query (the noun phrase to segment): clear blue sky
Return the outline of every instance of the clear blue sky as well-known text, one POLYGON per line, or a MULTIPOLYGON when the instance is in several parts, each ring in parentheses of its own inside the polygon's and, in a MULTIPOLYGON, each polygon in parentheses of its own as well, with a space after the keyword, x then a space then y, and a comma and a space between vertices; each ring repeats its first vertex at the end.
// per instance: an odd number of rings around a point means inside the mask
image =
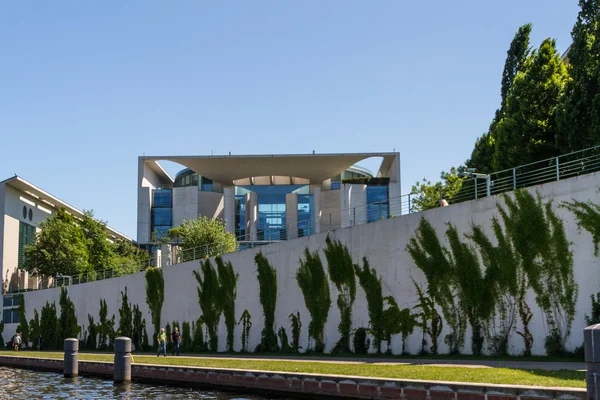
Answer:
MULTIPOLYGON (((469 156, 476 138, 487 129, 499 103, 500 81, 507 48, 519 25, 533 22, 532 44, 538 46, 545 37, 556 38, 560 52, 567 49, 578 9, 576 0, 434 1, 401 0, 355 1, 346 0, 264 1, 74 1, 5 1, 0 8, 0 179, 19 175, 80 209, 94 209, 97 216, 131 237, 136 237, 137 156, 142 155, 248 154, 279 153, 400 151, 404 194, 417 179, 438 180, 440 171, 461 163, 469 156)), ((372 162, 365 165, 376 171, 377 165, 372 162)))

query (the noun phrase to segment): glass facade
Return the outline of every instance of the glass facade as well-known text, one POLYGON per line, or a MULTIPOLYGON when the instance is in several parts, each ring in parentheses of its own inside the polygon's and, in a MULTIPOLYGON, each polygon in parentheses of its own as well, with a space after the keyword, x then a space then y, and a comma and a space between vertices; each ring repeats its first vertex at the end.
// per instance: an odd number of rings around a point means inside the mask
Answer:
POLYGON ((24 262, 25 258, 25 246, 32 244, 35 240, 36 229, 35 226, 20 222, 19 227, 19 235, 18 258, 18 268, 23 269, 24 262))
POLYGON ((315 233, 314 226, 314 220, 313 216, 314 208, 314 196, 311 194, 298 194, 298 236, 300 237, 304 236, 308 236, 315 233))
POLYGON ((388 188, 387 186, 367 186, 367 221, 372 222, 377 220, 384 219, 388 218, 389 213, 388 188))
POLYGON ((172 228, 172 189, 155 189, 153 192, 153 199, 151 215, 151 231, 160 237, 166 235, 167 231, 172 228))
POLYGON ((203 177, 193 171, 189 169, 184 169, 177 174, 173 185, 175 187, 186 187, 197 186, 199 191, 210 192, 214 192, 214 187, 213 182, 210 178, 203 177))
POLYGON ((245 213, 246 211, 245 203, 246 203, 245 199, 245 195, 236 195, 235 198, 235 234, 238 238, 245 235, 246 227, 245 213))

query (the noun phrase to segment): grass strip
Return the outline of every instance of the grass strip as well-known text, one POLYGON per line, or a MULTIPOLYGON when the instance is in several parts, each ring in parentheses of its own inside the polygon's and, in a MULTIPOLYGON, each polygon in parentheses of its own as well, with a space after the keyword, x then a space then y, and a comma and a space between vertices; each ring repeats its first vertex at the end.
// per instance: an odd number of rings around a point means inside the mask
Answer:
MULTIPOLYGON (((287 372, 294 373, 311 373, 327 375, 340 375, 402 379, 431 380, 457 382, 503 384, 555 387, 585 388, 585 372, 568 370, 551 371, 541 370, 528 370, 501 368, 476 368, 448 366, 408 365, 350 364, 332 362, 328 363, 322 363, 306 361, 260 360, 247 359, 243 360, 215 359, 210 359, 199 357, 160 357, 144 355, 138 355, 134 354, 134 363, 139 364, 154 364, 159 365, 238 369, 287 372)), ((0 355, 62 359, 64 353, 56 352, 34 352, 26 351, 17 353, 9 351, 1 351, 0 355)), ((79 354, 79 359, 83 361, 96 361, 113 362, 113 354, 86 354, 79 354)))

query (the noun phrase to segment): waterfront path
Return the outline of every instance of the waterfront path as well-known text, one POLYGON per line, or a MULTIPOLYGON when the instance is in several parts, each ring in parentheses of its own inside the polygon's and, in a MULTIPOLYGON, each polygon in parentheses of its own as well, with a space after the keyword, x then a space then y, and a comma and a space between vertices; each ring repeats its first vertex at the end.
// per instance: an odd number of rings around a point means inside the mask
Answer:
MULTIPOLYGON (((190 355, 160 357, 147 353, 133 353, 133 363, 137 365, 159 365, 173 367, 197 367, 230 370, 259 371, 336 376, 342 376, 401 379, 431 381, 459 382, 580 388, 585 386, 585 364, 576 362, 558 362, 503 360, 434 359, 418 358, 411 359, 379 358, 339 358, 308 356, 300 357, 266 356, 212 355, 208 356, 190 355)), ((43 352, 23 351, 18 353, 6 351, 0 352, 0 356, 11 356, 62 359, 63 352, 43 352)), ((80 353, 79 357, 80 361, 89 361, 112 362, 114 356, 110 353, 80 353)))

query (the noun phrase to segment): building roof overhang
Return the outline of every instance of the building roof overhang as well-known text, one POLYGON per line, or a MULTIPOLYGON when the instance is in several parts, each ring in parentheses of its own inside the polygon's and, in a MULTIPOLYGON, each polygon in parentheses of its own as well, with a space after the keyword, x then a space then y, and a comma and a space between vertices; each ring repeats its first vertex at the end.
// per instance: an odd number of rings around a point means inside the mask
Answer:
MULTIPOLYGON (((59 199, 22 178, 15 175, 15 176, 0 182, 30 196, 49 207, 55 209, 63 208, 70 214, 79 219, 83 218, 84 212, 59 199)), ((106 225, 109 234, 115 238, 129 241, 133 241, 132 239, 110 227, 106 225)))
MULTIPOLYGON (((308 180, 311 184, 319 184, 328 179, 339 174, 353 165, 365 159, 373 157, 383 157, 382 164, 377 176, 382 176, 382 171, 387 171, 399 153, 393 152, 386 153, 361 153, 341 154, 267 155, 183 156, 144 156, 140 158, 150 165, 156 164, 160 161, 171 161, 182 165, 201 175, 226 185, 234 185, 236 181, 247 178, 271 176, 292 177, 308 180)), ((156 173, 159 169, 153 168, 156 173)))

